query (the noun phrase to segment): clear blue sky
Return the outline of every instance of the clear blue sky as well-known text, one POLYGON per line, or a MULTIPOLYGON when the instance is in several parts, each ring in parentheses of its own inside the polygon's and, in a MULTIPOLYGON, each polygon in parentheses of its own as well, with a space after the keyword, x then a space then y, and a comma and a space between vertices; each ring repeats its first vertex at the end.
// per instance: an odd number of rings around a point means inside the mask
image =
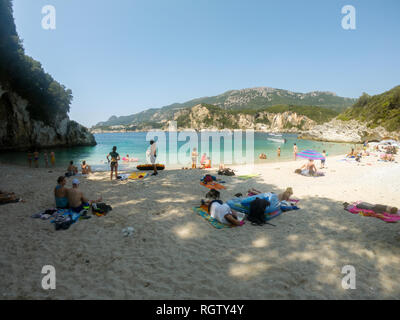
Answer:
POLYGON ((328 90, 347 97, 358 97, 364 92, 371 94, 380 93, 400 84, 400 0, 394 0, 273 0, 114 0, 14 0, 14 14, 18 31, 28 55, 40 61, 45 69, 58 81, 73 91, 74 98, 69 116, 88 127, 113 115, 128 115, 153 107, 158 107, 199 97, 216 95, 228 90, 260 86, 267 86, 301 92, 328 90), (349 3, 357 9, 357 30, 343 30, 341 8, 349 3), (56 30, 45 30, 41 28, 42 7, 49 4, 55 6, 57 15, 56 30))

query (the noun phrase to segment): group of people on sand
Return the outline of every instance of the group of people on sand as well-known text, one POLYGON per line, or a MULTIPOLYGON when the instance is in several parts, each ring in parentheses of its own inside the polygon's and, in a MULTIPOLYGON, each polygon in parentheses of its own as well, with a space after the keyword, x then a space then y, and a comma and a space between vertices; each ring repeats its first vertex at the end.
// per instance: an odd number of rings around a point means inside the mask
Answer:
MULTIPOLYGON (((77 175, 79 172, 77 167, 75 166, 73 161, 71 160, 67 168, 67 171, 65 175, 66 176, 68 177, 77 175)), ((92 171, 91 166, 86 163, 86 161, 82 161, 81 167, 81 171, 82 175, 86 175, 92 173, 92 171)))
POLYGON ((66 186, 67 180, 65 176, 60 176, 57 180, 57 185, 54 190, 54 194, 55 198, 56 206, 59 209, 66 209, 68 208, 77 213, 81 212, 85 207, 89 206, 93 203, 102 202, 102 197, 96 200, 89 200, 85 197, 83 193, 79 188, 80 182, 76 178, 72 180, 72 188, 67 188, 66 186))
MULTIPOLYGON (((32 164, 33 164, 35 168, 39 168, 39 160, 40 154, 38 150, 33 150, 35 151, 30 150, 27 155, 28 163, 29 167, 32 168, 32 164)), ((55 154, 52 150, 49 154, 46 149, 43 154, 44 164, 45 162, 45 167, 48 168, 49 166, 49 157, 50 155, 50 162, 52 167, 56 166, 55 165, 55 154)))
MULTIPOLYGON (((106 157, 108 162, 110 166, 110 178, 112 181, 114 175, 116 180, 117 178, 118 180, 118 163, 121 159, 119 154, 117 151, 117 146, 113 146, 112 150, 106 157)), ((146 153, 153 167, 153 171, 152 176, 154 176, 158 175, 157 164, 156 165, 157 155, 157 145, 155 141, 154 140, 150 140, 150 144, 149 148, 146 153)), ((127 156, 123 158, 123 161, 130 161, 129 156, 128 154, 127 156)), ((137 159, 133 159, 134 162, 137 159)))
MULTIPOLYGON (((208 212, 212 218, 216 219, 220 223, 228 225, 241 226, 245 224, 245 221, 241 219, 242 215, 237 211, 231 208, 228 204, 223 202, 220 198, 220 192, 212 188, 206 195, 207 200, 201 200, 201 204, 208 207, 208 212)), ((279 201, 289 201, 289 200, 293 194, 293 189, 289 186, 284 192, 279 194, 278 197, 279 201)), ((253 188, 248 190, 248 196, 254 196, 252 195, 262 194, 262 192, 253 188)), ((241 194, 237 194, 237 196, 241 196, 241 194)))
MULTIPOLYGON (((200 160, 200 169, 207 169, 211 168, 211 158, 206 155, 208 154, 204 153, 203 154, 200 160)), ((197 148, 193 148, 191 155, 192 163, 192 169, 196 169, 199 155, 197 151, 197 148)), ((187 169, 185 167, 181 169, 187 169)))

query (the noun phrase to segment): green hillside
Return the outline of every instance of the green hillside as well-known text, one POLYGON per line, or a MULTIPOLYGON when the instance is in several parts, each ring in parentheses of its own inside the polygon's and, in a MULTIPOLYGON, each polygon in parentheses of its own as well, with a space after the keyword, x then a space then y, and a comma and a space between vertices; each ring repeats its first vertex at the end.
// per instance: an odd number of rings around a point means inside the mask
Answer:
POLYGON ((382 126, 389 131, 400 131, 400 85, 390 90, 381 94, 373 96, 369 96, 368 94, 364 93, 353 106, 347 109, 346 111, 339 115, 338 119, 346 121, 354 119, 362 122, 366 122, 370 128, 374 128, 378 126, 382 126))

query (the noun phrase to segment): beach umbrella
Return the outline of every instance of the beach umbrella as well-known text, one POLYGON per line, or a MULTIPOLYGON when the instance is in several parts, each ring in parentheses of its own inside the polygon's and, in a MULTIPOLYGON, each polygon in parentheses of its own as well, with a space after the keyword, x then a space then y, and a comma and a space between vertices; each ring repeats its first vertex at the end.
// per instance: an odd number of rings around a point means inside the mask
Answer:
POLYGON ((300 152, 295 156, 312 160, 324 160, 325 158, 322 154, 316 151, 312 150, 304 150, 300 152))

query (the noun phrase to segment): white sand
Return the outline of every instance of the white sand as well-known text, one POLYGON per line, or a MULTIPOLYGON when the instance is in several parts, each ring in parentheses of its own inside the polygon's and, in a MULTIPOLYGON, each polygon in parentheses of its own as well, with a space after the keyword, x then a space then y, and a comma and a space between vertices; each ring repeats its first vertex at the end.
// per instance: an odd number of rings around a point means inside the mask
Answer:
MULTIPOLYGON (((259 227, 248 224, 239 228, 217 230, 191 210, 208 191, 199 185, 199 180, 205 172, 200 170, 168 170, 142 181, 110 182, 108 173, 96 173, 88 178, 81 178, 81 188, 90 199, 100 196, 115 209, 106 217, 96 217, 76 223, 68 231, 56 231, 50 222, 30 218, 31 214, 53 206, 53 190, 57 177, 64 172, 60 169, 50 173, 45 169, 31 169, 1 164, 0 189, 15 192, 23 197, 27 202, 0 206, 0 298, 5 299, 15 298, 42 299, 308 299, 383 299, 400 297, 400 223, 390 224, 374 218, 357 216, 344 211, 341 203, 359 200, 400 206, 400 164, 377 162, 373 157, 362 164, 338 162, 336 158, 328 158, 325 177, 309 178, 296 175, 292 172, 304 161, 266 164, 256 166, 254 172, 262 173, 260 177, 243 182, 235 177, 224 177, 228 189, 221 194, 226 201, 238 192, 245 193, 250 186, 266 191, 280 192, 288 186, 293 187, 296 197, 300 198, 301 210, 285 213, 270 222, 276 225, 259 227), (57 290, 44 291, 41 287, 42 265, 55 265, 57 278, 57 290), (344 290, 341 285, 342 277, 341 270, 344 265, 353 265, 356 269, 356 290, 344 290), (132 225, 135 229, 133 237, 123 237, 121 230, 132 225)), ((251 167, 241 167, 238 173, 250 173, 251 167)))

